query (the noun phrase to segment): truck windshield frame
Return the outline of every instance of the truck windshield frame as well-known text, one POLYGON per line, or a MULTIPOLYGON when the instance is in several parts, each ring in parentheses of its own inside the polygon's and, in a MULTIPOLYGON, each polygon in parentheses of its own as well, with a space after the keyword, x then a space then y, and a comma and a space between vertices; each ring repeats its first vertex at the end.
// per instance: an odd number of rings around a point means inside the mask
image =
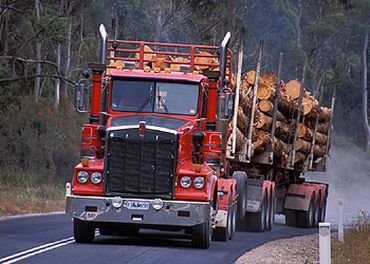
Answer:
POLYGON ((113 79, 112 84, 111 109, 115 111, 128 112, 142 112, 151 113, 170 114, 194 116, 198 113, 200 83, 194 82, 177 82, 164 80, 142 79, 113 79))

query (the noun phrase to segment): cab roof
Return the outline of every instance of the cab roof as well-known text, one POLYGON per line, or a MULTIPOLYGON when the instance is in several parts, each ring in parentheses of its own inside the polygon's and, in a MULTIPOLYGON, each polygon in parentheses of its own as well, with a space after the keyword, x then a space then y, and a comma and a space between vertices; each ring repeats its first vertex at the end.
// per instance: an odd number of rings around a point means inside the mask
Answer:
POLYGON ((114 77, 137 78, 159 79, 163 80, 163 79, 176 81, 193 82, 200 83, 205 76, 201 74, 188 73, 180 72, 173 72, 167 73, 163 71, 157 73, 152 70, 148 72, 143 71, 145 70, 133 69, 129 69, 125 70, 110 70, 110 74, 109 75, 114 78, 114 77))

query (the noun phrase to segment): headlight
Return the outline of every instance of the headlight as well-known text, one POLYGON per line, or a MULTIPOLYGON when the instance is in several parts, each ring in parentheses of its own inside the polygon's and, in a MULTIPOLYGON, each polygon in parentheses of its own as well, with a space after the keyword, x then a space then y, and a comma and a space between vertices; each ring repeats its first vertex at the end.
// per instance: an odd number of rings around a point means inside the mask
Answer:
POLYGON ((89 177, 88 172, 86 171, 79 171, 77 175, 77 179, 79 183, 86 183, 89 177))
POLYGON ((194 182, 193 180, 193 184, 196 189, 200 189, 204 187, 204 178, 202 177, 195 177, 194 182))
POLYGON ((183 188, 189 188, 191 184, 191 178, 188 176, 184 176, 180 179, 180 183, 183 188))
POLYGON ((163 206, 163 202, 162 200, 158 198, 159 199, 154 199, 152 203, 152 207, 156 210, 160 210, 163 206))
POLYGON ((91 175, 91 181, 95 184, 99 184, 102 180, 102 174, 99 172, 93 172, 91 175))

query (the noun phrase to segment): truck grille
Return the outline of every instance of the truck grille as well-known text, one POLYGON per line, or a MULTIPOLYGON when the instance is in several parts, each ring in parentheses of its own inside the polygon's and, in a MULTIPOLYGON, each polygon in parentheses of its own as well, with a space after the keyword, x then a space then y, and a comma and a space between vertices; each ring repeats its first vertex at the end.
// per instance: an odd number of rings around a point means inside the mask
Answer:
POLYGON ((110 131, 108 135, 106 169, 105 173, 106 177, 105 190, 108 195, 122 195, 130 197, 150 197, 171 198, 173 195, 177 153, 177 135, 165 132, 152 130, 146 130, 143 137, 139 136, 139 129, 128 129, 126 130, 110 131))

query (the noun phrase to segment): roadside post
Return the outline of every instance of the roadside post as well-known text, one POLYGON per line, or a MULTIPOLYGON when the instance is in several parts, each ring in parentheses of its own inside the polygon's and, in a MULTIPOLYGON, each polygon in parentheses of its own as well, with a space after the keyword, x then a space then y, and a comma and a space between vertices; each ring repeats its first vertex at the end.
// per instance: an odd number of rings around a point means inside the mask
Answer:
POLYGON ((331 240, 330 227, 330 223, 319 223, 319 260, 320 264, 331 264, 331 240))
POLYGON ((338 240, 341 242, 345 241, 344 240, 344 202, 342 198, 341 197, 338 201, 338 240))

